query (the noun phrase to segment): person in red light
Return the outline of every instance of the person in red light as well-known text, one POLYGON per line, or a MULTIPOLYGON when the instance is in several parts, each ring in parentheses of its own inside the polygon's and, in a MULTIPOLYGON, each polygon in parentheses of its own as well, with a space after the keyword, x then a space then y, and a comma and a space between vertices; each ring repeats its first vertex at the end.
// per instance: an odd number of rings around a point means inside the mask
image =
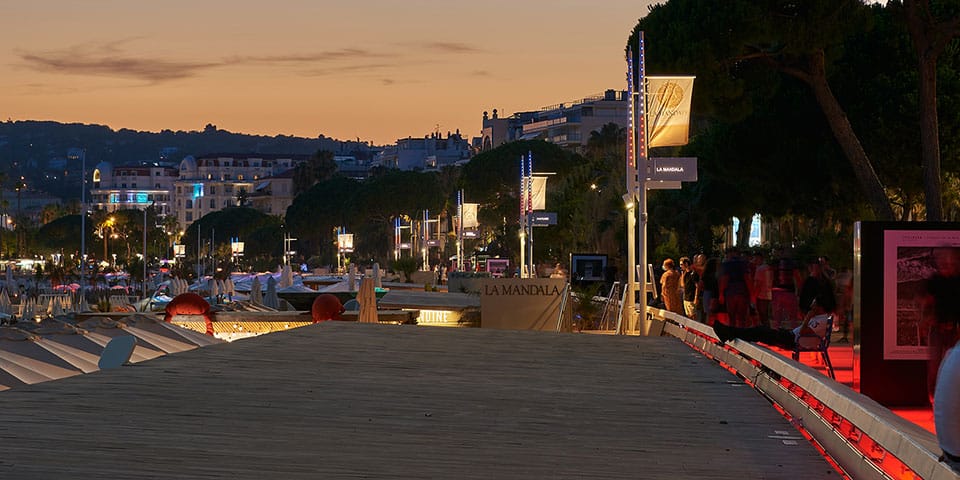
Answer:
POLYGON ((934 407, 934 418, 938 442, 943 452, 943 456, 941 460, 950 465, 953 470, 960 472, 960 349, 951 348, 941 363, 935 388, 934 407))
POLYGON ((927 372, 928 395, 932 403, 941 362, 947 351, 955 346, 960 336, 960 289, 960 247, 939 247, 932 250, 936 271, 926 282, 926 294, 922 301, 924 312, 924 319, 931 319, 924 322, 929 329, 928 340, 930 351, 927 372))
POLYGON ((720 322, 714 322, 713 327, 718 339, 722 342, 726 342, 735 338, 752 342, 758 342, 773 346, 791 350, 796 347, 798 340, 801 336, 808 336, 815 335, 820 338, 830 334, 827 330, 828 322, 828 315, 832 310, 819 305, 816 298, 800 326, 793 329, 779 328, 775 329, 763 325, 749 328, 741 328, 728 326, 720 322))

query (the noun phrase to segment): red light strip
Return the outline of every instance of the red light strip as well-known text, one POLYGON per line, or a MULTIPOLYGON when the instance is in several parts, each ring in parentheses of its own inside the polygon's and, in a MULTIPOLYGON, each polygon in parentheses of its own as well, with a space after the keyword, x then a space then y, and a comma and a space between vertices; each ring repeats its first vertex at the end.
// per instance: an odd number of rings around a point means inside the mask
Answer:
MULTIPOLYGON (((781 377, 779 383, 818 416, 831 426, 851 446, 868 459, 881 471, 891 479, 904 480, 918 480, 922 478, 895 456, 837 412, 829 408, 812 394, 789 380, 781 377)), ((797 422, 793 422, 793 416, 776 403, 772 402, 774 406, 821 454, 843 478, 850 478, 829 454, 803 426, 797 422)), ((721 361, 704 350, 689 342, 685 342, 692 348, 707 357, 717 362, 720 366, 741 378, 753 387, 752 382, 742 376, 734 366, 721 361)), ((697 330, 687 329, 688 331, 718 345, 718 340, 697 330)), ((726 344, 722 344, 723 349, 740 354, 736 349, 726 344)), ((745 356, 753 366, 760 367, 760 362, 745 356)))

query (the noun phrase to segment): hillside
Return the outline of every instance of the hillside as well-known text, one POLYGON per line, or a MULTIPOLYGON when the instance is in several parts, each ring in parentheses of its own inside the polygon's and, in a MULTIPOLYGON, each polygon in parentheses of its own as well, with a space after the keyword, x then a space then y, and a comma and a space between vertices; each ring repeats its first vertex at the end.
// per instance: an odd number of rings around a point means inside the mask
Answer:
POLYGON ((365 142, 337 140, 323 136, 308 138, 280 135, 272 137, 229 132, 208 124, 202 131, 175 131, 147 132, 124 129, 114 130, 104 125, 68 124, 49 121, 0 121, 0 171, 7 173, 9 188, 13 180, 23 175, 29 188, 41 190, 66 199, 79 198, 79 180, 81 168, 80 152, 85 150, 87 170, 103 160, 118 165, 165 161, 178 163, 184 156, 218 152, 281 154, 312 154, 319 150, 328 150, 340 155, 353 155, 361 159, 370 158, 373 148, 365 142))

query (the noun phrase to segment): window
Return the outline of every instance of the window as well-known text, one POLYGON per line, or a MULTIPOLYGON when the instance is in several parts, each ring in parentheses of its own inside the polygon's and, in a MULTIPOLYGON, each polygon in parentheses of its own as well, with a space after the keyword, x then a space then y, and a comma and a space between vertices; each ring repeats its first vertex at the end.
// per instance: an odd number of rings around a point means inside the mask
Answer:
POLYGON ((188 222, 192 222, 193 220, 193 216, 192 212, 188 212, 190 211, 186 212, 186 221, 188 222))
POLYGON ((216 209, 216 203, 215 199, 211 198, 209 202, 210 204, 210 208, 212 209, 216 209))
POLYGON ((209 187, 209 194, 211 195, 215 195, 216 193, 216 187, 212 185, 210 186, 209 187))
POLYGON ((185 201, 185 208, 189 209, 193 208, 193 201, 189 199, 185 201))

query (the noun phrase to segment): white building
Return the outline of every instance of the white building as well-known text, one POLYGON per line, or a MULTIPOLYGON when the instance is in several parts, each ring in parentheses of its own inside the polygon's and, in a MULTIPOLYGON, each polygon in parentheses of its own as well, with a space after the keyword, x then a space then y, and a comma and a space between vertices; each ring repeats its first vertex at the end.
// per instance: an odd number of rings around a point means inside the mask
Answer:
MULTIPOLYGON (((273 188, 266 188, 278 179, 268 180, 292 169, 307 159, 307 155, 227 154, 213 154, 195 158, 187 157, 180 163, 178 179, 174 183, 174 210, 177 216, 179 225, 183 228, 207 214, 231 206, 249 205, 257 206, 251 202, 255 194, 277 191, 278 196, 282 197, 284 205, 258 200, 257 205, 268 206, 271 214, 283 214, 292 201, 292 193, 283 192, 273 188)), ((292 176, 290 190, 292 191, 292 176)))
POLYGON ((601 129, 604 124, 615 123, 623 127, 628 127, 629 109, 626 91, 618 91, 610 89, 601 94, 590 96, 572 102, 546 106, 532 112, 518 112, 507 118, 499 118, 496 109, 491 119, 484 111, 482 133, 478 147, 485 151, 499 146, 510 141, 540 139, 568 148, 579 149, 586 145, 590 138, 590 133, 601 129))

